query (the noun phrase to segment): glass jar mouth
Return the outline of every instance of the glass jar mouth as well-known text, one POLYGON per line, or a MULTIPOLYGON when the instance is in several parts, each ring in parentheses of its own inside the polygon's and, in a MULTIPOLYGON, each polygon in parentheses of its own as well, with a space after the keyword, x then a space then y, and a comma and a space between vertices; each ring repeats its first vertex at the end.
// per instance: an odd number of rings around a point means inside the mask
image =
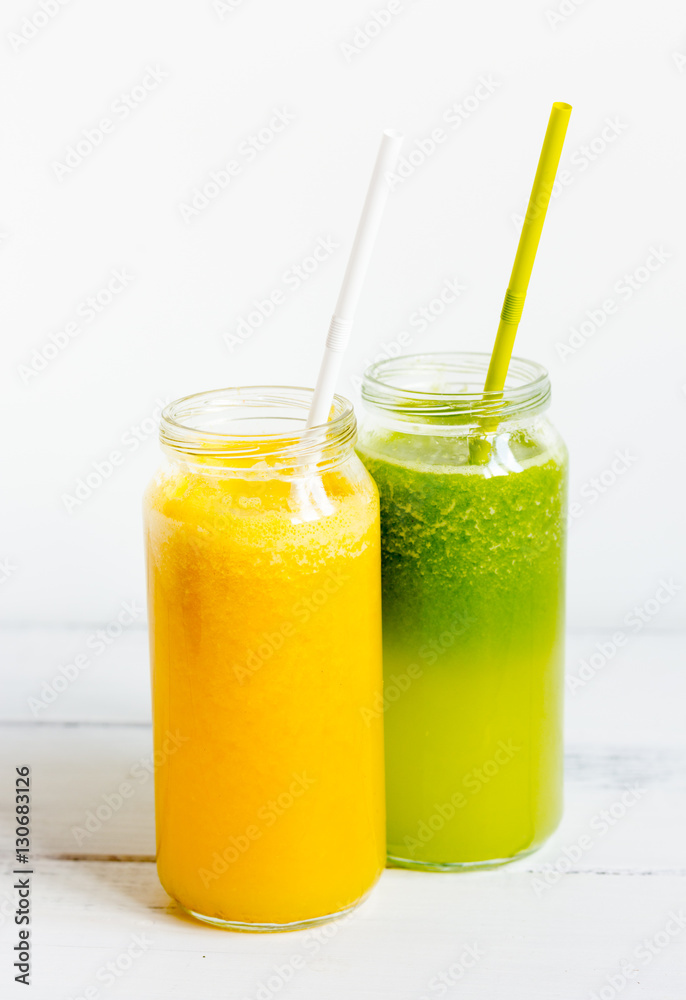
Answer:
POLYGON ((334 397, 329 423, 306 428, 306 421, 313 395, 313 389, 287 386, 245 386, 212 390, 187 396, 171 402, 162 412, 160 424, 160 441, 163 448, 207 461, 215 460, 219 464, 250 466, 263 461, 284 466, 308 463, 329 464, 351 450, 356 436, 356 421, 352 404, 339 394, 334 397))
POLYGON ((512 356, 503 392, 484 393, 483 389, 491 355, 485 352, 443 352, 406 355, 378 362, 368 367, 363 375, 362 398, 365 403, 392 413, 397 419, 419 422, 432 419, 446 423, 471 423, 490 417, 497 417, 500 422, 538 413, 548 408, 551 392, 547 369, 535 362, 512 356))

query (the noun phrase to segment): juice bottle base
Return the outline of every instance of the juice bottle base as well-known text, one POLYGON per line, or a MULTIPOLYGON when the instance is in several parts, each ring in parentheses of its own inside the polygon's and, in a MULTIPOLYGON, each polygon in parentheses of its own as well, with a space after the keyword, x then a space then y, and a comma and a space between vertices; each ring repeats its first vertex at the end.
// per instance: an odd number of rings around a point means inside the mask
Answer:
POLYGON ((285 923, 253 923, 237 921, 229 921, 205 915, 192 910, 176 901, 183 911, 200 922, 228 931, 251 933, 275 933, 302 930, 311 928, 343 918, 357 909, 370 893, 365 893, 362 897, 352 904, 338 911, 310 919, 285 923))
POLYGON ((499 867, 524 858, 536 852, 543 844, 537 844, 536 846, 528 848, 509 857, 476 861, 460 862, 427 862, 399 857, 389 854, 387 858, 388 867, 400 868, 420 871, 443 872, 450 872, 454 873, 471 871, 486 870, 499 867))

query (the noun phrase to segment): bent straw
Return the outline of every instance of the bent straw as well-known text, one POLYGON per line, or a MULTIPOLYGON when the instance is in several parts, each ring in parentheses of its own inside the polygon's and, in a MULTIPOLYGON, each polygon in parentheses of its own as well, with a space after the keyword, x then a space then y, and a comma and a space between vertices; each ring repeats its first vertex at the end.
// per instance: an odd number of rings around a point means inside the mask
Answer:
MULTIPOLYGON (((561 102, 554 102, 552 108, 508 286, 500 316, 500 320, 484 387, 484 393, 495 393, 503 391, 516 335, 522 312, 547 210, 551 196, 571 111, 571 105, 561 102)), ((483 430, 494 431, 499 424, 496 416, 482 421, 483 430)), ((483 439, 477 439, 479 445, 476 449, 483 456, 485 452, 483 439)))
POLYGON ((360 294, 390 189, 386 175, 394 169, 404 136, 393 130, 385 130, 383 134, 367 194, 336 306, 329 326, 324 354, 306 423, 306 427, 327 423, 343 355, 347 347, 360 294))

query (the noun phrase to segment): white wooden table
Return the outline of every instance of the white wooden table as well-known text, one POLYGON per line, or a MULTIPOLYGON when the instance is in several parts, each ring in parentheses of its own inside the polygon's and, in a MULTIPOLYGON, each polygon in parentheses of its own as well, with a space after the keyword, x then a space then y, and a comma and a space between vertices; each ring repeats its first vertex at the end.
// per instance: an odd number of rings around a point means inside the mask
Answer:
MULTIPOLYGON (((16 941, 12 829, 7 795, 3 793, 0 996, 52 1000, 108 998, 210 1000, 293 998, 429 998, 443 996, 540 1000, 608 1000, 619 995, 655 1000, 683 1000, 686 995, 686 734, 685 729, 686 685, 681 634, 641 633, 567 701, 566 813, 560 829, 539 854, 496 871, 456 875, 387 870, 370 899, 348 919, 312 931, 263 936, 216 931, 183 916, 158 885, 154 864, 153 782, 143 776, 152 745, 148 723, 146 647, 143 629, 131 630, 32 721, 27 702, 83 644, 83 633, 50 629, 38 633, 10 632, 5 635, 9 656, 18 653, 0 728, 3 790, 11 791, 15 766, 30 764, 33 784, 32 991, 13 981, 11 950, 16 941), (135 795, 78 843, 73 833, 138 763, 135 795)), ((571 673, 605 636, 589 633, 570 636, 568 660, 571 673)))

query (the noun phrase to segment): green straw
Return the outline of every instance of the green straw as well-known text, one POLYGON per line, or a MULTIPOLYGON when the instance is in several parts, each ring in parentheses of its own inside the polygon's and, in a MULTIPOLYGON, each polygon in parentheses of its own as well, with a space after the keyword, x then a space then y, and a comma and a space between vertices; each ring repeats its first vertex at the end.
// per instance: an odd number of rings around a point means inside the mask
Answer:
MULTIPOLYGON (((571 104, 555 102, 552 108, 509 282, 500 316, 500 320, 484 388, 484 393, 498 393, 503 391, 511 357, 515 338, 522 312, 548 206, 551 196, 571 111, 571 104)), ((472 460, 482 465, 490 456, 490 445, 482 438, 473 439, 472 460)), ((482 422, 482 428, 489 433, 498 427, 498 417, 489 417, 482 422)))

